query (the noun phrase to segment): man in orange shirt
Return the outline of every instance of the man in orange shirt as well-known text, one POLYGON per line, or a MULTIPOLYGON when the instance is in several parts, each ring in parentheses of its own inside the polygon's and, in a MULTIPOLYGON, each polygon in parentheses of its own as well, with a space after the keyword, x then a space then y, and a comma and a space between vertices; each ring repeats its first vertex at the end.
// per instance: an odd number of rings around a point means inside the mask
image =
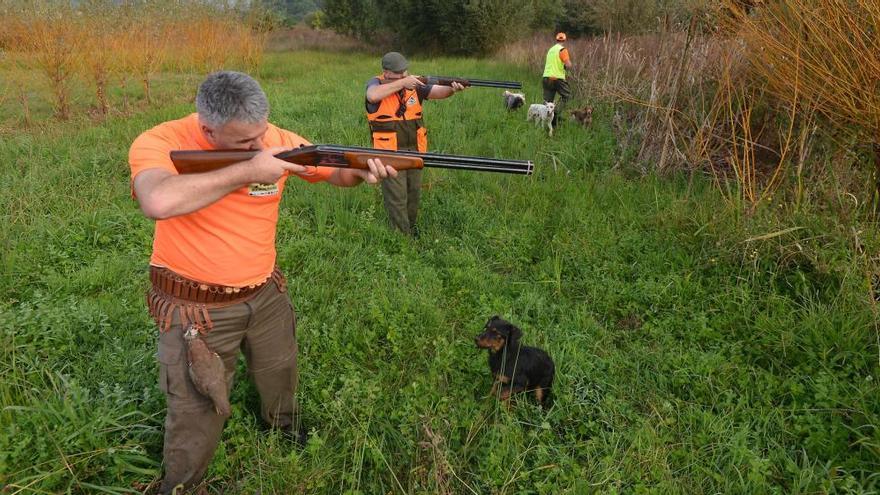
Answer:
POLYGON ((230 390, 238 353, 242 348, 261 400, 261 415, 270 426, 291 432, 295 439, 304 440, 304 432, 296 423, 295 391, 297 386, 295 316, 283 276, 276 265, 275 237, 280 199, 289 175, 311 182, 325 181, 340 187, 379 182, 398 173, 378 160, 370 160, 368 170, 300 166, 277 159, 273 155, 307 143, 302 137, 268 123, 269 103, 258 83, 247 74, 225 71, 209 75, 199 88, 196 100, 197 113, 158 125, 140 135, 131 146, 129 157, 132 191, 146 217, 156 220, 150 271, 152 286, 147 296, 150 313, 160 328, 158 351, 160 366, 159 386, 167 398, 164 449, 165 475, 159 492, 170 493, 176 488, 188 489, 201 482, 216 448, 226 419, 215 410, 211 400, 196 391, 188 370, 184 333, 198 334, 223 361, 226 382, 230 390), (184 149, 233 149, 262 150, 251 159, 213 172, 179 175, 170 160, 170 151, 184 149))

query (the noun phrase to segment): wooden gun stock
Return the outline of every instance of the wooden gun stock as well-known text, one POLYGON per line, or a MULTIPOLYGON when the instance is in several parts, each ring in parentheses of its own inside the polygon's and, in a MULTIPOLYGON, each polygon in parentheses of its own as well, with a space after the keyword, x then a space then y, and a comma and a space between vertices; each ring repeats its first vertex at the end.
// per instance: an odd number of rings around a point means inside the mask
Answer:
POLYGON ((204 151, 194 150, 187 150, 185 151, 171 151, 170 156, 173 163, 178 172, 182 174, 188 174, 208 172, 223 168, 233 164, 248 160, 252 158, 258 153, 257 151, 225 150, 204 151))

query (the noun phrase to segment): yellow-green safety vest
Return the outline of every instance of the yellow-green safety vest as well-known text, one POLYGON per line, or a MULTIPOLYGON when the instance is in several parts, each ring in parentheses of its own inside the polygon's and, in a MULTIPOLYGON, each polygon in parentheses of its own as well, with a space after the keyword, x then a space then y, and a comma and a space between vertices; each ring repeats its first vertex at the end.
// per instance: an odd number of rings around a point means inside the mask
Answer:
POLYGON ((546 58, 545 67, 543 77, 547 77, 559 79, 565 79, 565 67, 560 57, 560 53, 564 48, 564 46, 560 44, 556 44, 548 50, 546 58))

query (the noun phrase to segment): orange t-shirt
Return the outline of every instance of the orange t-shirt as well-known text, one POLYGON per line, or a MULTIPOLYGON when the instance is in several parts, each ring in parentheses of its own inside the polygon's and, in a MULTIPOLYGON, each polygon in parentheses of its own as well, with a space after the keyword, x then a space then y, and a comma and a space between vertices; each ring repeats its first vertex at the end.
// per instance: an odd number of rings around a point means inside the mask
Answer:
POLYGON ((568 63, 570 60, 570 56, 568 51, 567 48, 562 48, 559 53, 560 60, 564 63, 568 63))
MULTIPOLYGON (((287 177, 283 176, 274 184, 253 184, 236 190, 212 204, 192 213, 156 221, 151 264, 164 267, 196 281, 234 287, 242 287, 263 282, 271 274, 276 260, 275 241, 279 204, 287 177)), ((172 150, 213 150, 200 131, 197 113, 184 118, 163 123, 141 134, 132 144, 129 154, 132 181, 142 171, 155 167, 178 174, 169 157, 172 150)), ((308 141, 297 135, 270 124, 262 142, 265 147, 309 145, 308 141)), ((333 168, 317 167, 312 174, 298 176, 310 182, 325 181, 333 172, 333 168)))

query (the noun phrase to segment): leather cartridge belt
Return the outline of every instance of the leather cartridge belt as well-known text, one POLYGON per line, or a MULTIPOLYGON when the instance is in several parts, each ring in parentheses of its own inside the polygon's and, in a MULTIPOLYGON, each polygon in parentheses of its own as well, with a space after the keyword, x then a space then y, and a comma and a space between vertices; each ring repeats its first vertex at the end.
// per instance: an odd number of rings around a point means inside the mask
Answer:
POLYGON ((281 292, 286 291, 286 281, 277 266, 267 279, 260 283, 243 287, 231 287, 205 283, 189 279, 166 268, 150 265, 151 288, 147 294, 147 303, 150 314, 156 322, 161 331, 169 331, 174 310, 178 310, 181 324, 184 328, 191 323, 198 326, 200 331, 204 333, 210 330, 213 326, 208 310, 232 305, 248 301, 264 288, 269 281, 274 281, 281 292))

